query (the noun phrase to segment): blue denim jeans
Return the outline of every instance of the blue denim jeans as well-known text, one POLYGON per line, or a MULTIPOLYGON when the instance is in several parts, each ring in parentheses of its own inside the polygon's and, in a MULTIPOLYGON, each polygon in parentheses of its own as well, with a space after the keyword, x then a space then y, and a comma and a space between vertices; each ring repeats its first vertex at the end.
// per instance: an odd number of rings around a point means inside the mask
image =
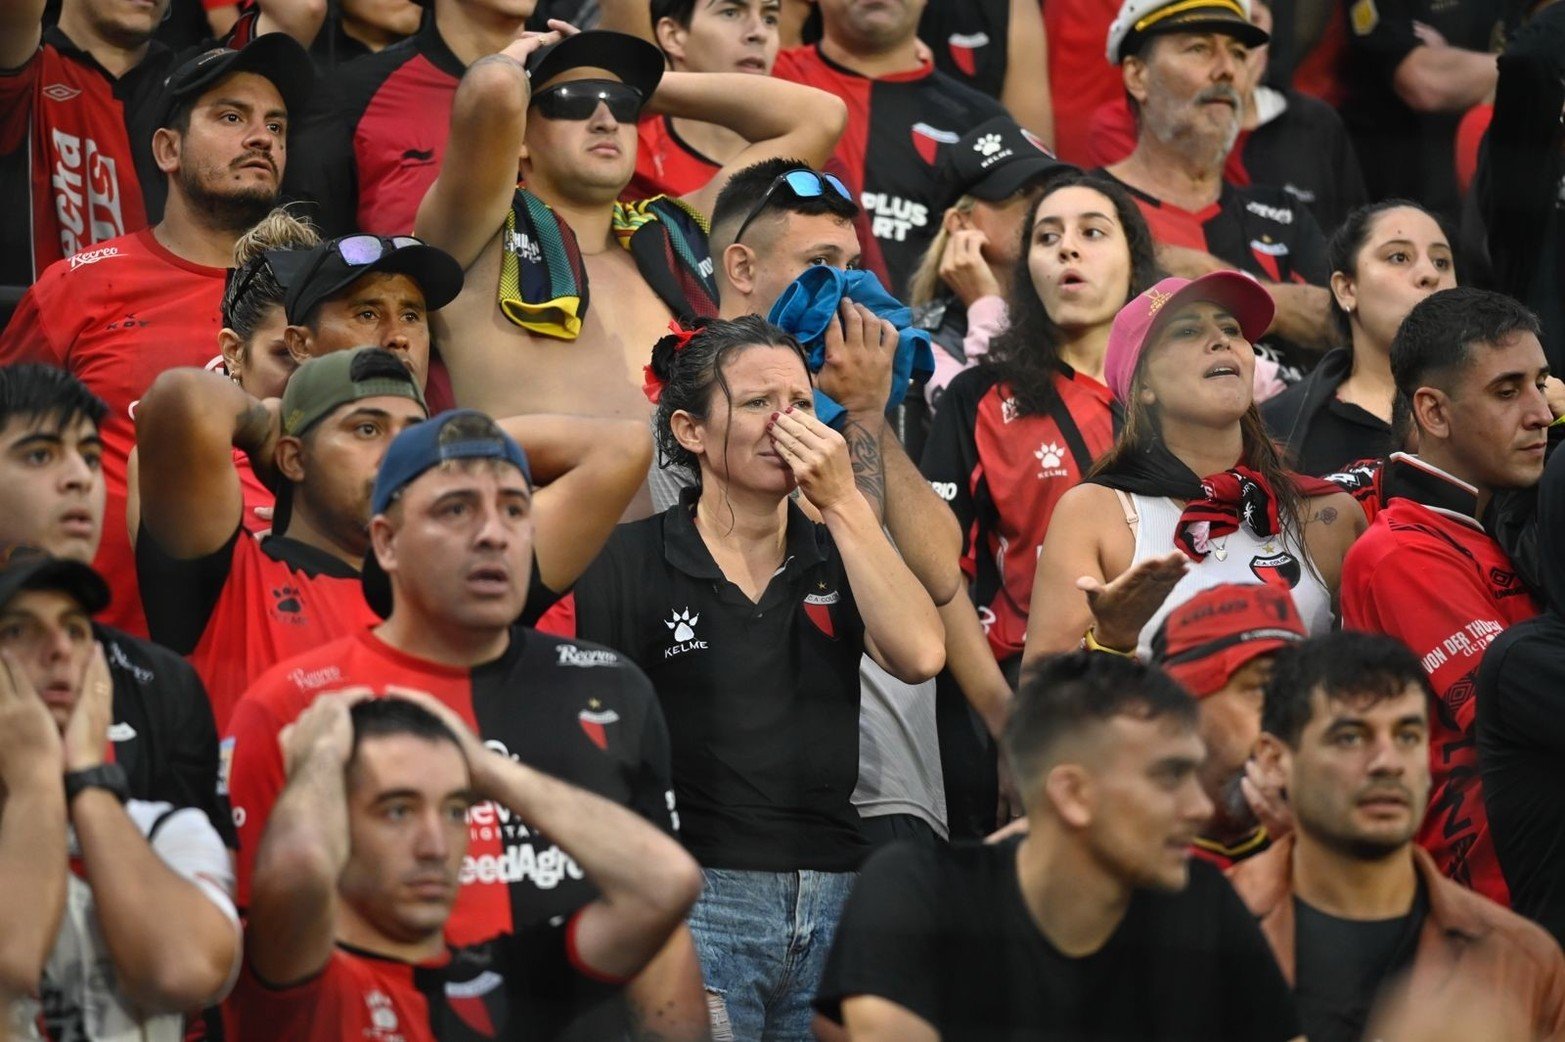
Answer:
POLYGON ((811 1001, 818 988, 836 928, 856 875, 805 870, 782 873, 704 868, 705 886, 689 918, 708 995, 714 1042, 813 1042, 811 1001))

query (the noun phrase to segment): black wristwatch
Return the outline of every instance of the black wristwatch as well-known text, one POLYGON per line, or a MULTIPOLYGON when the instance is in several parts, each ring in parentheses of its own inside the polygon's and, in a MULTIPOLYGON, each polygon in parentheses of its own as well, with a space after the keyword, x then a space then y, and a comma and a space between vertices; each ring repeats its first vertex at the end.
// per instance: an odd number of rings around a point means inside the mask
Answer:
POLYGON ((68 807, 81 792, 91 788, 103 789, 113 794, 123 805, 130 797, 128 779, 123 767, 117 763, 106 763, 91 768, 65 773, 64 778, 65 793, 68 807))

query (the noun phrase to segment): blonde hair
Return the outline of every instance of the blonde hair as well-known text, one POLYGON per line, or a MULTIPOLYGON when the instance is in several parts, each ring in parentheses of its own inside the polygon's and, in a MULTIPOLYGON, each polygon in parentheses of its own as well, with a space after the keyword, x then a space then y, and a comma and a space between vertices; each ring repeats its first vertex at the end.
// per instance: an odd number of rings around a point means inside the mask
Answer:
POLYGON ((963 194, 943 215, 936 234, 909 280, 907 292, 907 305, 916 308, 930 303, 940 296, 944 286, 938 271, 950 236, 944 217, 952 210, 965 214, 971 212, 977 200, 972 195, 963 194))
POLYGON ((231 274, 222 299, 221 318, 225 327, 233 330, 245 344, 266 318, 271 308, 284 302, 284 290, 273 274, 265 257, 268 251, 312 248, 323 240, 312 223, 293 215, 286 207, 277 207, 235 242, 233 257, 235 268, 231 274))
POLYGON ((236 241, 233 254, 234 267, 243 268, 265 252, 271 250, 312 248, 322 241, 319 231, 306 219, 294 216, 285 205, 273 209, 254 226, 236 241))

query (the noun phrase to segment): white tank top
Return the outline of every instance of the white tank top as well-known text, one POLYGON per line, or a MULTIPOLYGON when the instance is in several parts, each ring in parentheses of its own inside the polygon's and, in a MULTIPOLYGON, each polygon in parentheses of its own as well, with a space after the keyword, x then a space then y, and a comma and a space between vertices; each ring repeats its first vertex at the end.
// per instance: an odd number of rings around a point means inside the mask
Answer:
MULTIPOLYGON (((1138 643, 1138 653, 1144 660, 1150 656, 1150 641, 1170 611, 1199 592, 1222 583, 1272 582, 1287 585, 1307 631, 1312 635, 1328 633, 1334 620, 1330 594, 1315 572, 1306 564, 1307 553, 1293 536, 1257 537, 1243 524, 1227 536, 1213 541, 1213 549, 1201 562, 1193 564, 1142 631, 1138 643)), ((1164 556, 1176 549, 1173 538, 1183 508, 1172 498, 1129 495, 1139 520, 1135 530, 1133 565, 1145 559, 1164 556)))

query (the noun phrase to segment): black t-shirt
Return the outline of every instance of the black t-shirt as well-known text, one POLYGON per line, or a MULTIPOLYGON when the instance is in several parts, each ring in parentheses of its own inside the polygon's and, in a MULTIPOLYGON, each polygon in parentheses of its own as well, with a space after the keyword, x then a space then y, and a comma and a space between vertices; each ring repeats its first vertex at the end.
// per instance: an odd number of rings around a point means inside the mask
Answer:
POLYGON ((1242 150, 1243 162, 1254 184, 1278 186, 1309 209, 1325 235, 1331 234, 1351 210, 1368 202, 1367 189, 1351 139, 1337 111, 1323 101, 1295 91, 1286 91, 1284 112, 1250 132, 1242 150))
POLYGON ((921 16, 918 35, 931 50, 937 69, 967 86, 997 99, 1001 96, 1008 63, 1008 44, 1010 20, 1010 0, 930 0, 921 16))
POLYGON ((1356 144, 1371 198, 1408 197, 1454 219, 1458 204, 1454 167, 1454 135, 1461 113, 1417 113, 1399 98, 1393 84, 1396 68, 1421 44, 1413 28, 1418 22, 1437 30, 1452 47, 1481 52, 1497 51, 1502 27, 1502 5, 1492 0, 1352 0, 1344 5, 1349 26, 1349 51, 1343 69, 1348 98, 1340 110, 1356 144))
POLYGON ((880 850, 867 862, 843 916, 815 1004, 828 1017, 840 1021, 842 1000, 855 995, 875 995, 897 1003, 936 1027, 945 1042, 1023 1040, 1070 1042, 1218 1042, 1272 1042, 1301 1034, 1289 989, 1251 915, 1215 867, 1192 860, 1188 887, 1176 894, 1136 891, 1118 928, 1095 954, 1075 959, 1061 954, 1037 928, 1023 900, 1015 867, 1019 839, 991 846, 963 845, 940 851, 900 843, 880 850))
POLYGON ((94 626, 97 638, 103 645, 113 688, 112 723, 109 733, 115 760, 126 772, 132 797, 203 810, 230 848, 236 844, 231 812, 218 791, 218 744, 213 715, 206 693, 193 668, 176 654, 156 644, 105 626, 94 626))
POLYGON ((1427 910, 1427 901, 1421 886, 1413 907, 1406 916, 1386 920, 1360 921, 1341 919, 1318 910, 1295 896, 1296 936, 1295 942, 1296 976, 1295 994, 1301 1023, 1310 1042, 1359 1042, 1382 984, 1411 962, 1427 910))
POLYGON ((622 652, 646 673, 656 690, 668 725, 682 839, 703 866, 758 871, 848 871, 856 868, 864 848, 851 798, 858 774, 859 663, 864 650, 863 627, 840 555, 826 530, 789 503, 785 560, 756 604, 723 576, 694 525, 695 489, 688 489, 679 503, 657 516, 619 527, 575 588, 578 634, 622 652))

